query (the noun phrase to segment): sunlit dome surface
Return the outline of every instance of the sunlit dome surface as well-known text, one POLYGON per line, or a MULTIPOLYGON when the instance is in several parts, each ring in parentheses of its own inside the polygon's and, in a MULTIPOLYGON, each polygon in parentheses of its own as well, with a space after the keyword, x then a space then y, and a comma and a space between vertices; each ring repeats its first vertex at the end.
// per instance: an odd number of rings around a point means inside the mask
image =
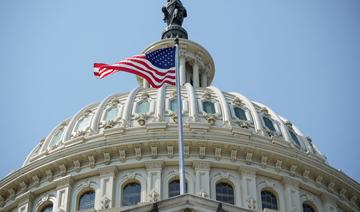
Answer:
MULTIPOLYGON (((148 88, 137 88, 128 93, 118 94, 112 95, 98 103, 93 104, 82 109, 72 117, 64 121, 54 128, 42 143, 38 145, 28 157, 25 162, 25 165, 48 155, 49 154, 54 154, 72 146, 84 144, 79 139, 100 135, 111 129, 112 131, 136 128, 147 127, 160 122, 164 123, 168 126, 172 126, 176 125, 176 92, 174 87, 164 87, 159 90, 148 88)), ((281 143, 278 148, 288 148, 316 156, 319 159, 324 160, 324 158, 311 141, 310 138, 306 137, 292 122, 276 113, 270 108, 263 104, 252 101, 239 93, 231 92, 224 92, 217 88, 212 86, 205 88, 195 88, 190 84, 186 84, 182 89, 184 124, 198 123, 203 125, 208 128, 225 128, 230 130, 237 129, 249 134, 257 134, 281 143)))

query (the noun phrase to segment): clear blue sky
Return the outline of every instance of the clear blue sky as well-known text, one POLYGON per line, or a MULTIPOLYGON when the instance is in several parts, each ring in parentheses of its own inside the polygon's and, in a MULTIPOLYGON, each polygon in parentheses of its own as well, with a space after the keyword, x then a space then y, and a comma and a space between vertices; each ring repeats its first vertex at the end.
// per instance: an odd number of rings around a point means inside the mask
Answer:
MULTIPOLYGON (((329 163, 360 182, 359 150, 360 144, 360 94, 360 0, 299 0, 295 1, 283 0, 231 0, 225 1, 183 0, 189 15, 184 25, 188 32, 190 39, 199 43, 209 50, 215 60, 216 68, 216 76, 213 84, 224 91, 239 92, 253 100, 266 104, 279 114, 289 119, 301 129, 305 135, 311 136, 313 141, 328 158, 329 163)), ((108 0, 104 1, 92 0, 63 0, 59 1, 39 0, 2 0, 0 4, 0 95, 1 99, 0 110, 1 122, 0 179, 12 170, 18 169, 31 149, 60 122, 69 117, 88 104, 99 101, 111 94, 128 91, 137 86, 134 76, 124 73, 120 73, 101 80, 95 79, 92 74, 92 63, 97 62, 111 63, 138 53, 151 43, 159 40, 161 32, 165 26, 162 20, 161 8, 165 0, 144 0, 130 1, 108 0)))

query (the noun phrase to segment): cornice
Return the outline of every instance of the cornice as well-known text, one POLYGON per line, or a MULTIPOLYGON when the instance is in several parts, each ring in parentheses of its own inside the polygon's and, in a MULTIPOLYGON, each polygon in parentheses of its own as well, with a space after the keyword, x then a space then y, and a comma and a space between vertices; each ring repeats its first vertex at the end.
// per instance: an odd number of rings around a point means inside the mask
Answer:
MULTIPOLYGON (((168 129, 167 133, 154 131, 150 133, 144 128, 139 127, 109 138, 104 135, 97 135, 86 138, 86 142, 67 148, 31 163, 9 175, 0 182, 0 194, 4 202, 28 190, 32 191, 41 187, 40 185, 46 183, 50 184, 61 179, 62 184, 71 184, 72 178, 65 178, 69 174, 75 175, 88 166, 90 172, 102 173, 110 167, 122 166, 122 170, 126 167, 130 167, 134 164, 141 164, 149 169, 160 168, 169 163, 176 163, 176 154, 175 150, 177 134, 175 129, 168 129), (150 147, 156 147, 156 158, 154 162, 154 150, 150 147), (136 147, 140 152, 140 156, 136 154, 136 147), (85 157, 86 163, 81 162, 85 157), (121 155, 125 152, 125 156, 121 155)), ((231 129, 211 127, 208 132, 199 134, 186 128, 185 143, 189 151, 186 162, 191 161, 194 167, 200 169, 210 169, 210 164, 221 164, 225 167, 232 167, 236 170, 239 165, 264 172, 271 172, 295 178, 303 184, 309 184, 318 189, 331 192, 343 201, 356 202, 359 196, 360 190, 359 184, 322 161, 315 160, 305 153, 289 148, 280 148, 268 138, 255 135, 248 136, 233 134, 231 129), (204 148, 203 153, 200 148, 204 148), (350 196, 350 201, 346 196, 350 196), (326 184, 323 182, 331 182, 326 184)), ((245 169, 240 169, 243 174, 245 169)))

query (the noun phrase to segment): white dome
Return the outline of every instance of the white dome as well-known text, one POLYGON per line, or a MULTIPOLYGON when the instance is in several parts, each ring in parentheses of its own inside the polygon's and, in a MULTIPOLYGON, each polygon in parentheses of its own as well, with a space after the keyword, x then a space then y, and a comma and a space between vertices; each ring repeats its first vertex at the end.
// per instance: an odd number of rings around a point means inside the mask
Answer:
MULTIPOLYGON (((129 93, 111 95, 99 103, 93 104, 82 109, 70 119, 64 121, 57 126, 52 131, 33 151, 26 160, 24 165, 47 156, 84 143, 91 140, 92 137, 135 129, 150 129, 154 127, 158 127, 164 129, 176 127, 176 113, 170 109, 170 105, 172 101, 176 100, 176 92, 175 87, 164 87, 158 90, 149 88, 142 88, 140 87, 133 90, 129 93), (143 114, 136 110, 140 103, 145 101, 149 103, 149 110, 143 114)), ((280 148, 292 149, 295 152, 302 152, 321 160, 326 160, 311 142, 309 138, 305 137, 302 133, 296 126, 286 119, 281 117, 265 105, 251 101, 244 96, 238 93, 233 93, 223 92, 217 88, 212 86, 205 88, 194 88, 191 84, 186 84, 182 89, 184 122, 187 128, 197 125, 205 129, 216 128, 229 131, 242 133, 245 135, 262 136, 265 142, 271 142, 275 144, 280 148), (203 102, 210 102, 214 104, 215 114, 207 113, 203 108, 203 102), (269 120, 273 126, 268 127, 265 122, 269 120), (235 110, 240 110, 241 114, 236 115, 235 110)))

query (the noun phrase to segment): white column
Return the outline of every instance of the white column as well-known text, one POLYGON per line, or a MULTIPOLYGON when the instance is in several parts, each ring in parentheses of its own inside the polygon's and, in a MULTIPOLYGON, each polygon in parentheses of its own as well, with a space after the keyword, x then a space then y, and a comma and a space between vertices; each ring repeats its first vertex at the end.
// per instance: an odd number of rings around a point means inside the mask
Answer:
POLYGON ((337 212, 336 197, 329 193, 324 193, 323 195, 322 193, 321 199, 322 197, 323 206, 323 210, 327 212, 337 212))
POLYGON ((207 83, 207 75, 206 71, 203 70, 201 76, 201 86, 203 87, 207 87, 208 86, 207 83))
POLYGON ((197 61, 195 61, 193 67, 193 85, 195 88, 200 86, 199 77, 199 65, 197 61))
POLYGON ((72 177, 69 176, 62 179, 58 182, 57 182, 56 201, 54 207, 54 211, 67 211, 69 210, 70 200, 71 197, 70 196, 71 188, 73 181, 72 177))
POLYGON ((32 210, 33 195, 30 191, 20 196, 18 201, 21 203, 19 203, 18 212, 31 212, 32 210))
POLYGON ((98 204, 102 210, 114 207, 114 201, 115 203, 114 196, 114 180, 116 176, 117 170, 117 169, 113 167, 108 167, 110 168, 105 168, 100 170, 101 175, 100 176, 100 198, 98 198, 98 204))
POLYGON ((293 212, 291 211, 302 211, 302 206, 300 202, 299 185, 300 184, 296 181, 290 178, 285 178, 284 180, 283 178, 284 192, 285 201, 286 209, 285 211, 293 212))
POLYGON ((160 200, 161 200, 162 196, 162 186, 161 182, 162 174, 161 176, 162 171, 163 161, 153 161, 151 162, 146 162, 145 164, 147 171, 147 181, 148 201, 151 202, 156 202, 160 200))
POLYGON ((256 180, 256 172, 254 169, 246 168, 239 168, 241 179, 242 195, 241 195, 243 203, 243 206, 248 209, 255 210, 255 212, 258 208, 258 201, 261 201, 257 199, 256 180))
POLYGON ((150 86, 147 80, 143 79, 143 88, 150 88, 150 86))
POLYGON ((195 169, 195 178, 196 176, 195 183, 195 195, 201 196, 205 198, 209 198, 210 196, 210 181, 209 177, 210 173, 210 163, 201 161, 195 161, 194 160, 193 165, 195 169))
POLYGON ((185 56, 181 55, 180 56, 180 84, 183 85, 185 84, 186 80, 186 60, 185 56))

